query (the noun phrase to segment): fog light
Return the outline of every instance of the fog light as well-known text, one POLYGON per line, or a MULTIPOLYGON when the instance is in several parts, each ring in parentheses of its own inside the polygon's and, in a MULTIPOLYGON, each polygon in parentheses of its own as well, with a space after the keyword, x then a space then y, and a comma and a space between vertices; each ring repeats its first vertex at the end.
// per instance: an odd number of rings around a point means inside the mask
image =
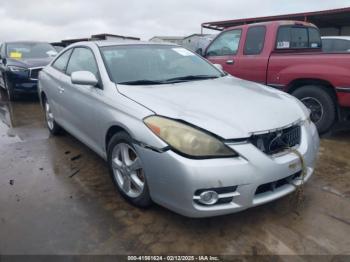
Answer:
POLYGON ((199 197, 198 201, 203 204, 207 205, 211 205, 215 204, 218 200, 218 193, 214 191, 203 191, 199 196, 199 197))

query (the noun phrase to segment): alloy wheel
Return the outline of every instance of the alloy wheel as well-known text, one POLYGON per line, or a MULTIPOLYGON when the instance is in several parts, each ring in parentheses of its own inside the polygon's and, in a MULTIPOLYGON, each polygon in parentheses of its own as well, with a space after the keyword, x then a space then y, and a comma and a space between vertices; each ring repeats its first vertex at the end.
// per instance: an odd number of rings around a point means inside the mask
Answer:
POLYGON ((116 181, 120 189, 128 196, 132 198, 136 198, 140 196, 143 192, 145 185, 145 178, 140 159, 135 151, 131 146, 126 143, 118 143, 114 148, 112 152, 112 164, 113 174, 116 181))
POLYGON ((47 124, 50 130, 53 130, 54 126, 54 118, 52 113, 51 110, 49 103, 46 100, 45 104, 45 108, 46 118, 47 124))
POLYGON ((302 98, 301 100, 308 109, 310 109, 311 113, 310 117, 312 122, 316 123, 320 121, 322 119, 324 112, 322 104, 321 105, 320 101, 313 97, 304 97, 306 98, 302 98))

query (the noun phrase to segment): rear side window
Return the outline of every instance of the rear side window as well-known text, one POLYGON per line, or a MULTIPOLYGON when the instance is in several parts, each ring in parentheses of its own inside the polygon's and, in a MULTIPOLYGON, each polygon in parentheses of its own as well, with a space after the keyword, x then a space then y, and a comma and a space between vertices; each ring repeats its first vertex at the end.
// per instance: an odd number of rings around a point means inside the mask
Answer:
POLYGON ((350 40, 338 39, 324 39, 322 42, 323 51, 328 52, 350 52, 350 40))
POLYGON ((218 36, 209 47, 207 51, 207 56, 217 56, 234 55, 236 54, 239 46, 239 44, 241 37, 241 30, 239 29, 237 30, 233 30, 225 32, 218 36))
POLYGON ((350 41, 346 40, 336 40, 334 43, 334 51, 341 52, 350 52, 350 41))
POLYGON ((321 48, 321 41, 319 31, 315 28, 311 27, 297 26, 281 26, 278 31, 276 49, 290 49, 321 48))
POLYGON ((68 61, 70 57, 70 55, 72 51, 72 49, 70 49, 66 51, 57 58, 51 66, 58 70, 64 73, 65 73, 68 61))
POLYGON ((250 27, 247 32, 247 36, 244 48, 244 54, 247 55, 257 55, 261 53, 263 49, 264 45, 266 31, 266 27, 264 26, 258 26, 254 27, 250 27))

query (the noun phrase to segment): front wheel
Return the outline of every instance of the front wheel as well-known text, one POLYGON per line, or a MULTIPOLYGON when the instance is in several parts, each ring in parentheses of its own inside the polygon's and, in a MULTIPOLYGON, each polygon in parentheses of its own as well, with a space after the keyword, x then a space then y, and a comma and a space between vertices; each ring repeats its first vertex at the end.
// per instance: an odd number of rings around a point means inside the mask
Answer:
POLYGON ((131 137, 126 132, 119 132, 111 138, 108 148, 108 162, 111 175, 116 186, 123 197, 135 206, 142 207, 149 207, 152 203, 150 196, 147 182, 142 163, 132 143, 131 137))
POLYGON ((330 130, 336 119, 336 107, 335 102, 330 93, 321 86, 305 86, 301 87, 292 93, 296 97, 303 102, 306 107, 311 110, 310 118, 315 124, 317 128, 319 133, 321 134, 325 133, 330 130))
POLYGON ((5 88, 7 92, 8 100, 10 101, 14 101, 16 100, 15 93, 13 89, 12 84, 6 80, 4 80, 5 88))
POLYGON ((0 97, 8 96, 7 95, 6 89, 5 89, 0 86, 0 97))
POLYGON ((57 135, 61 132, 61 128, 56 122, 54 119, 54 118, 51 107, 47 99, 44 100, 44 104, 45 116, 46 124, 49 130, 52 135, 57 135))

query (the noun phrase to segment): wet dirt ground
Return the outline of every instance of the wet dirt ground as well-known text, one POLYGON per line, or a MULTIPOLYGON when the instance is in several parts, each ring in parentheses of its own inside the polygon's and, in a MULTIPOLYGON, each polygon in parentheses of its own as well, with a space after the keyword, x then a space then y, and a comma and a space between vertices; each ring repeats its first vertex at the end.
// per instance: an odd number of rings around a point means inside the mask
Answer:
POLYGON ((204 219, 192 219, 180 216, 158 206, 145 210, 138 209, 125 202, 115 190, 107 171, 105 162, 80 142, 68 134, 52 138, 44 126, 42 111, 36 98, 27 99, 13 103, 8 103, 4 94, 0 100, 0 254, 215 254, 350 254, 350 129, 338 132, 322 140, 317 170, 304 189, 305 198, 302 205, 296 205, 295 196, 291 195, 269 204, 231 215, 204 219))

